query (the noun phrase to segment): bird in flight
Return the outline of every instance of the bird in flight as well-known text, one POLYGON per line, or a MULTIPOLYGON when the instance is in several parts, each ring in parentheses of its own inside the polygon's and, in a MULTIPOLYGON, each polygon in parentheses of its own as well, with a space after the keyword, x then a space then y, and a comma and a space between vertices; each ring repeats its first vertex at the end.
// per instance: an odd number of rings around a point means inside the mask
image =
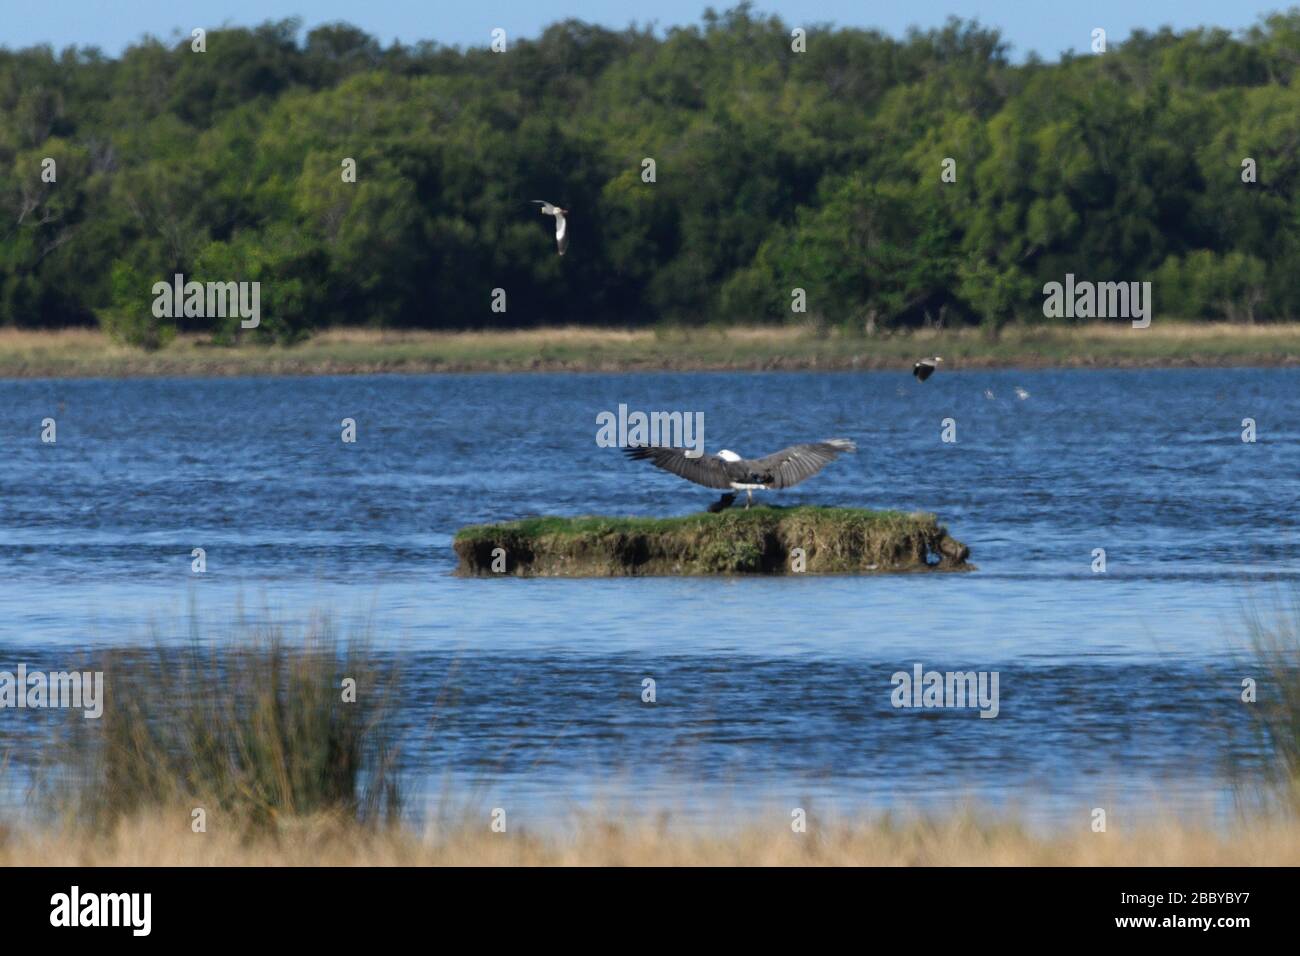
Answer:
POLYGON ((550 215, 555 218, 556 230, 556 238, 559 255, 563 256, 567 250, 568 242, 566 215, 569 211, 549 202, 541 200, 530 201, 541 206, 540 212, 545 215, 550 215))
POLYGON ((849 439, 836 438, 817 443, 796 444, 760 459, 746 459, 729 450, 722 450, 716 455, 693 458, 687 456, 685 449, 668 447, 640 446, 624 448, 624 452, 630 460, 647 460, 657 467, 709 488, 730 489, 709 511, 721 511, 730 505, 740 490, 747 493, 746 509, 751 506, 753 490, 785 489, 799 483, 814 475, 844 452, 857 452, 856 444, 849 439))
POLYGON ((925 358, 915 363, 912 373, 919 381, 923 382, 927 380, 937 369, 938 364, 942 363, 943 359, 938 356, 931 358, 925 358))

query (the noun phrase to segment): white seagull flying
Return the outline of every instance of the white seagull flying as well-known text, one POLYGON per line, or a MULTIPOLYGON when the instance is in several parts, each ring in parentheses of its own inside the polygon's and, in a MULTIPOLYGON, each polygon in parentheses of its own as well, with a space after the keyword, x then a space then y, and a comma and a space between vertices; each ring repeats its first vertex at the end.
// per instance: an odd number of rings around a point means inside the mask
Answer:
POLYGON ((530 201, 541 206, 540 212, 545 215, 550 215, 555 218, 556 230, 556 238, 559 255, 564 256, 568 243, 566 215, 569 211, 552 203, 542 200, 532 200, 530 201))
POLYGON ((708 510, 719 511, 729 506, 735 498, 735 491, 747 491, 746 509, 752 504, 752 491, 788 488, 814 475, 840 454, 857 450, 855 443, 848 439, 836 438, 817 443, 797 444, 762 458, 750 460, 724 449, 716 455, 690 458, 682 448, 641 446, 625 448, 624 452, 631 460, 648 460, 655 466, 706 487, 733 490, 708 510))

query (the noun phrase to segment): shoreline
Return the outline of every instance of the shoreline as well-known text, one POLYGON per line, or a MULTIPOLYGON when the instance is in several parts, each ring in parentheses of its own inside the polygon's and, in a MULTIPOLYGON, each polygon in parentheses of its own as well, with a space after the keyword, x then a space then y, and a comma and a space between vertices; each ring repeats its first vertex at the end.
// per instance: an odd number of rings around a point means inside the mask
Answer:
POLYGON ((653 330, 563 327, 497 331, 388 331, 358 328, 329 329, 296 346, 213 347, 203 335, 184 335, 155 353, 115 344, 103 333, 93 329, 45 330, 0 329, 0 379, 50 379, 492 373, 604 373, 726 371, 907 371, 921 356, 944 355, 944 374, 968 369, 1300 367, 1300 323, 1248 325, 1167 322, 1139 330, 1120 324, 1010 326, 995 340, 979 330, 922 330, 873 336, 820 333, 805 327, 734 327, 725 329, 653 330))

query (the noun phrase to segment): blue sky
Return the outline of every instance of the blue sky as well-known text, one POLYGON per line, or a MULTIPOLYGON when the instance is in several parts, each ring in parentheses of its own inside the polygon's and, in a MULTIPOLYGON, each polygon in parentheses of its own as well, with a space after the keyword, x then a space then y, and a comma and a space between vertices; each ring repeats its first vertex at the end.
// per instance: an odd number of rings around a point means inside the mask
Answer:
MULTIPOLYGON (((664 27, 697 23, 709 0, 653 0, 634 4, 623 0, 474 0, 454 3, 443 0, 44 0, 0 0, 0 45, 13 48, 48 42, 58 48, 70 45, 94 45, 113 55, 147 32, 167 39, 175 29, 187 33, 195 26, 249 25, 293 15, 301 16, 308 27, 341 19, 361 27, 385 42, 430 39, 446 44, 485 45, 492 27, 504 27, 511 37, 536 35, 546 24, 571 16, 619 29, 633 22, 664 27)), ((829 22, 842 26, 872 27, 899 36, 911 25, 938 26, 950 15, 973 18, 1003 31, 1017 59, 1032 49, 1050 60, 1064 50, 1087 51, 1093 27, 1104 27, 1112 43, 1122 39, 1134 28, 1218 26, 1236 30, 1256 23, 1261 13, 1286 8, 1287 0, 1072 0, 892 0, 761 0, 755 5, 759 11, 778 13, 792 24, 829 22)), ((733 4, 726 0, 711 4, 719 10, 733 4)))

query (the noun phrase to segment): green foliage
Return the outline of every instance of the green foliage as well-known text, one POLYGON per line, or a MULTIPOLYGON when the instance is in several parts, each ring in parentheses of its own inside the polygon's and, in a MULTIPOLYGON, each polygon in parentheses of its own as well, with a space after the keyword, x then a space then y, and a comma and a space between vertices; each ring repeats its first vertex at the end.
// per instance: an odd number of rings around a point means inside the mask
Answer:
POLYGON ((113 263, 111 277, 111 306, 100 314, 101 325, 115 341, 151 351, 161 348, 175 336, 176 328, 173 319, 155 317, 153 310, 154 296, 143 274, 138 269, 119 259, 113 263))
POLYGON ((1154 285, 1170 298, 1158 304, 1162 309, 1192 318, 1209 318, 1253 322, 1265 298, 1267 268, 1262 260, 1236 251, 1221 255, 1205 250, 1198 250, 1181 259, 1175 256, 1166 259, 1156 274, 1154 285))
POLYGON ((1151 281, 1162 314, 1252 321, 1300 315, 1300 83, 1295 82, 1300 10, 1270 16, 1250 31, 1141 32, 1103 55, 1013 65, 997 31, 959 20, 897 40, 870 31, 811 29, 805 54, 791 52, 789 25, 741 6, 664 35, 564 21, 498 55, 485 50, 381 44, 345 23, 302 33, 296 20, 209 32, 206 53, 146 39, 112 61, 93 50, 0 50, 0 325, 55 326, 101 321, 119 340, 156 348, 175 330, 210 333, 216 342, 298 341, 314 328, 336 324, 445 328, 594 323, 805 321, 853 328, 981 321, 996 330, 1010 320, 1041 316, 1041 286, 1070 272, 1096 280, 1151 281), (262 327, 249 331, 230 319, 154 320, 146 308, 153 282, 187 279, 262 283, 262 327), (528 201, 542 197, 571 209, 569 255, 555 256, 550 225, 528 201), (791 289, 805 289, 808 315, 791 313, 791 289), (494 288, 508 290, 508 312, 490 311, 494 288), (1258 182, 1241 181, 1244 158, 1256 160, 1258 182), (57 161, 57 183, 40 179, 45 158, 57 161), (642 181, 642 159, 656 160, 656 182, 642 181), (944 159, 955 160, 956 181, 941 182, 944 159), (343 160, 356 161, 356 183, 342 179, 343 160))
MULTIPOLYGON (((198 257, 192 277, 199 282, 245 282, 258 284, 258 326, 245 333, 254 340, 291 344, 305 338, 317 316, 327 307, 327 298, 318 283, 324 275, 324 253, 311 239, 282 224, 277 224, 254 237, 242 232, 229 241, 210 243, 198 257)), ((229 314, 223 317, 209 318, 215 343, 233 345, 241 334, 241 314, 229 314)))

